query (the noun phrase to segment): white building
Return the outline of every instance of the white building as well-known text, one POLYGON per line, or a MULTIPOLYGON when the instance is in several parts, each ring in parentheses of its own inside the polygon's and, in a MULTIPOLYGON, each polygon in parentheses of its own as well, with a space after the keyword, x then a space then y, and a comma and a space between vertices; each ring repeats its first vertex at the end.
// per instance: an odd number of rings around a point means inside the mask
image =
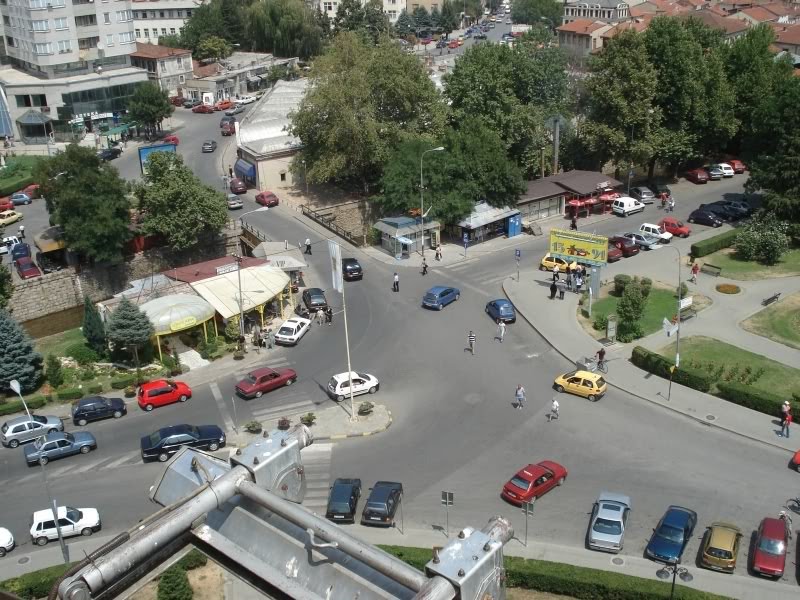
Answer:
MULTIPOLYGON (((388 17, 391 23, 395 23, 403 10, 407 9, 407 4, 406 0, 382 0, 383 4, 383 11, 388 17)), ((329 19, 333 20, 337 14, 338 8, 341 3, 340 0, 318 0, 318 8, 327 15, 329 19)))
POLYGON ((158 84, 161 89, 167 91, 170 96, 183 96, 183 90, 188 80, 193 78, 193 64, 191 51, 152 44, 137 43, 137 51, 131 54, 132 65, 144 69, 147 73, 150 80, 158 84))
POLYGON ((134 33, 137 41, 157 44, 159 37, 167 35, 178 35, 197 7, 203 4, 205 0, 134 0, 132 4, 134 23, 134 33))

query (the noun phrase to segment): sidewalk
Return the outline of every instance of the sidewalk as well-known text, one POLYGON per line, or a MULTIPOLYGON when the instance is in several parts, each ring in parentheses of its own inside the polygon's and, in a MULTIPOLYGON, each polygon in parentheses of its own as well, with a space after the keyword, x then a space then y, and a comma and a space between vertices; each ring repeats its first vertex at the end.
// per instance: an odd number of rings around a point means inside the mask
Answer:
MULTIPOLYGON (((779 430, 777 418, 745 408, 716 397, 673 383, 669 402, 667 398, 669 382, 637 368, 629 360, 633 345, 647 345, 653 349, 665 346, 671 341, 661 331, 631 344, 615 344, 607 349, 608 373, 604 377, 610 385, 665 408, 682 414, 703 424, 716 427, 794 453, 797 449, 796 442, 776 435, 779 430)), ((521 283, 510 277, 503 282, 504 292, 520 314, 563 356, 571 363, 593 352, 600 344, 585 332, 575 318, 579 295, 567 293, 564 301, 550 300, 548 290, 552 275, 548 272, 530 271, 521 272, 521 283)), ((748 349, 771 357, 774 342, 731 326, 733 317, 739 319, 756 312, 763 297, 759 289, 772 289, 774 282, 735 282, 753 291, 739 298, 742 294, 726 298, 712 289, 725 278, 698 278, 698 288, 716 302, 683 324, 682 335, 708 335, 748 349)), ((782 356, 775 359, 795 365, 800 364, 799 351, 780 345, 782 356)), ((783 278, 782 290, 800 289, 800 278, 783 278)))

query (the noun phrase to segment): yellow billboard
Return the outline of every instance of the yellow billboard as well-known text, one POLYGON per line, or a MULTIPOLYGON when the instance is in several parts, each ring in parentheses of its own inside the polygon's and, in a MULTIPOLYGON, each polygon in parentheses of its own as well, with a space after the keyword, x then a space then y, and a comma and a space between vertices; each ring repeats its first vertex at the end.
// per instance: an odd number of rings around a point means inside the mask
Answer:
POLYGON ((608 237, 566 230, 550 229, 549 250, 550 254, 570 261, 576 261, 586 264, 600 266, 607 264, 608 237))

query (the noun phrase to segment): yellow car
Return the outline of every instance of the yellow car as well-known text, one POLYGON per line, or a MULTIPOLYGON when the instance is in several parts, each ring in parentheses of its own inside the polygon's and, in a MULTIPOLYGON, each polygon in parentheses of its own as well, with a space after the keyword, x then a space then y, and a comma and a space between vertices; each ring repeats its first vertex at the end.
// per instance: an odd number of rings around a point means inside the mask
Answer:
POLYGON ((13 210, 7 210, 0 213, 0 226, 6 226, 14 223, 18 221, 23 219, 23 215, 13 210))
POLYGON ((567 392, 584 397, 593 402, 597 401, 605 394, 607 387, 605 380, 601 375, 587 371, 579 370, 575 370, 567 373, 556 378, 554 382, 554 386, 559 393, 567 392))
POLYGON ((708 528, 704 538, 701 560, 701 565, 710 569, 732 573, 735 569, 739 547, 740 540, 742 533, 740 529, 734 525, 723 522, 715 522, 708 528))
POLYGON ((561 273, 565 273, 568 264, 572 271, 578 266, 578 262, 567 263, 567 261, 558 257, 553 257, 548 253, 541 259, 540 270, 548 271, 552 271, 557 264, 561 273))

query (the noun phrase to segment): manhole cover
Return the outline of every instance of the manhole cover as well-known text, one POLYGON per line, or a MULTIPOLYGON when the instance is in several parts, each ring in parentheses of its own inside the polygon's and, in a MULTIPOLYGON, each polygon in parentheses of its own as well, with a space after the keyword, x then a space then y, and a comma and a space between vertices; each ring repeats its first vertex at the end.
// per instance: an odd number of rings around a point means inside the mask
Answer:
POLYGON ((706 415, 706 419, 709 421, 713 421, 716 420, 716 416, 714 415, 708 414, 710 415, 706 415))
POLYGON ((27 563, 28 561, 29 563, 30 558, 26 556, 27 557, 22 557, 19 559, 18 560, 18 564, 22 565, 27 563))
POLYGON ((611 562, 616 566, 620 566, 624 565, 624 559, 620 557, 614 557, 611 562))

